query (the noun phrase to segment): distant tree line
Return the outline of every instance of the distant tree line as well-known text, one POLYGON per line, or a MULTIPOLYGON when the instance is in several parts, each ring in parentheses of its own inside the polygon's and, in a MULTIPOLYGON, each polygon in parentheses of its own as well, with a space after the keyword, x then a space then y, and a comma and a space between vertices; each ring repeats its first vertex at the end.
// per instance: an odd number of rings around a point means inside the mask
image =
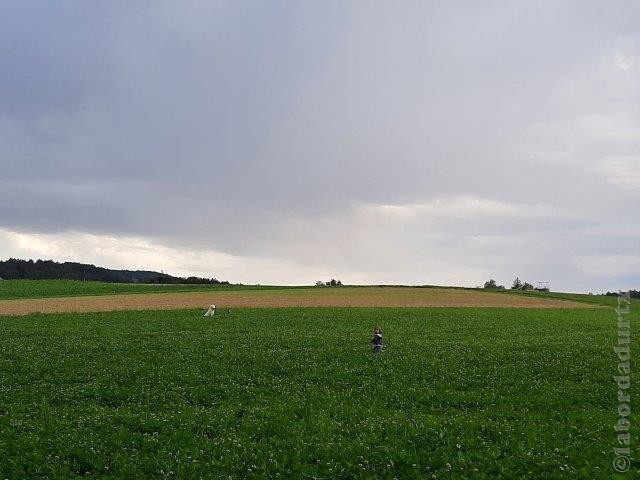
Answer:
MULTIPOLYGON (((535 290, 548 292, 550 290, 546 287, 542 288, 534 288, 533 285, 527 282, 522 282, 517 276, 512 284, 511 289, 516 290, 535 290)), ((505 289, 504 285, 498 285, 494 279, 491 279, 484 283, 484 289, 505 289)), ((630 298, 640 298, 640 290, 630 290, 630 298)), ((620 292, 611 292, 607 291, 604 295, 609 296, 618 296, 620 292)))
POLYGON ((522 282, 517 276, 512 284, 511 289, 518 290, 534 290, 534 289, 533 285, 527 282, 522 282))
POLYGON ((485 281, 484 288, 487 289, 505 289, 504 285, 497 285, 495 280, 493 279, 491 279, 486 282, 485 281))
POLYGON ((320 281, 316 282, 316 286, 342 286, 342 284, 341 280, 332 279, 329 281, 325 281, 327 282, 320 281))
MULTIPOLYGON (((632 298, 640 298, 640 291, 638 290, 629 290, 631 299, 632 298)), ((616 298, 619 294, 619 292, 611 292, 607 291, 605 295, 608 296, 616 296, 616 298)))
MULTIPOLYGON (((517 276, 512 284, 511 289, 516 290, 524 290, 522 291, 533 290, 548 291, 548 288, 536 288, 531 284, 527 282, 522 282, 517 276)), ((497 285, 495 279, 491 279, 484 283, 484 289, 505 289, 504 285, 497 285)))
POLYGON ((191 276, 186 278, 173 276, 163 273, 152 271, 113 270, 95 266, 95 265, 72 262, 61 263, 50 260, 24 260, 12 258, 6 261, 0 261, 0 279, 31 279, 35 280, 50 279, 61 279, 108 282, 113 283, 139 283, 162 284, 228 284, 228 281, 220 281, 215 278, 203 278, 191 276))

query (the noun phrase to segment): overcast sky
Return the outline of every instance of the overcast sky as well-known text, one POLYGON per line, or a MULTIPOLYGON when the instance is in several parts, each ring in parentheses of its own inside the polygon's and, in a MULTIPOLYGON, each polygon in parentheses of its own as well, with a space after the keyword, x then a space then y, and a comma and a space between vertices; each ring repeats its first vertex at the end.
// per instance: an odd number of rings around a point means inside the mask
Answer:
POLYGON ((453 2, 449 1, 350 2, 27 1, 0 1, 0 257, 76 260, 116 268, 162 269, 170 274, 207 276, 247 283, 308 284, 335 276, 346 283, 397 283, 477 286, 491 277, 508 286, 516 275, 532 283, 548 280, 555 291, 599 291, 640 287, 640 3, 636 1, 453 2))

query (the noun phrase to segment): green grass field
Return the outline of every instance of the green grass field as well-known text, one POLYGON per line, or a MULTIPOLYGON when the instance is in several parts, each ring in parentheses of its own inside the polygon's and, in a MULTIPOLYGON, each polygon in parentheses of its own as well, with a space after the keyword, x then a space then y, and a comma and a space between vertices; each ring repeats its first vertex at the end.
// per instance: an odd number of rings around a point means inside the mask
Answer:
MULTIPOLYGON (((67 280, 5 280, 0 282, 0 299, 46 298, 93 295, 106 295, 140 293, 190 292, 209 291, 269 290, 293 290, 318 289, 313 286, 265 286, 243 285, 192 285, 178 284, 174 285, 152 284, 130 284, 67 280)), ((421 288, 442 288, 460 290, 474 290, 485 291, 507 295, 520 295, 547 298, 553 298, 571 300, 602 305, 615 305, 617 297, 610 297, 599 295, 591 295, 552 292, 548 293, 533 291, 526 292, 509 290, 489 290, 454 287, 424 286, 421 288)), ((345 288, 373 288, 367 286, 359 287, 350 286, 345 288)))
MULTIPOLYGON (((0 318, 0 478, 227 478, 421 478, 434 479, 639 478, 637 462, 626 476, 615 477, 611 465, 617 415, 615 342, 617 317, 611 309, 559 310, 453 308, 414 309, 235 309, 205 320, 200 310, 44 315, 0 318), (375 357, 369 349, 370 330, 376 322, 384 326, 387 352, 375 357)), ((633 322, 637 324, 639 308, 634 304, 633 322)), ((640 406, 634 393, 632 411, 640 406)))
POLYGON ((248 290, 258 288, 271 288, 239 285, 199 285, 177 284, 170 285, 160 284, 135 284, 95 282, 91 281, 59 280, 5 280, 0 282, 0 299, 43 298, 73 296, 142 293, 185 292, 196 291, 219 290, 229 291, 234 290, 248 290))
POLYGON ((293 290, 316 289, 316 286, 297 286, 251 285, 233 284, 229 285, 167 284, 119 283, 112 283, 92 281, 64 280, 2 280, 0 284, 0 299, 47 298, 74 296, 157 293, 174 292, 227 291, 268 290, 293 290))

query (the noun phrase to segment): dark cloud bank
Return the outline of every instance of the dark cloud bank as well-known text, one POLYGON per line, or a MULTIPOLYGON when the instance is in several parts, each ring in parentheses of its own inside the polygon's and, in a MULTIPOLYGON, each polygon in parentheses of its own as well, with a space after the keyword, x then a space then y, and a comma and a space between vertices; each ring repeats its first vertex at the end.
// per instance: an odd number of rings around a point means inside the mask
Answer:
POLYGON ((475 285, 492 276, 505 284, 517 274, 532 281, 549 280, 560 290, 590 290, 640 287, 638 200, 640 196, 640 9, 636 2, 573 2, 530 3, 370 2, 301 3, 219 2, 5 2, 0 5, 0 168, 0 245, 6 254, 56 255, 67 241, 66 254, 115 264, 137 258, 184 272, 217 274, 230 280, 313 282, 318 275, 332 274, 354 282, 437 283, 475 285), (152 254, 136 258, 141 241, 152 254))

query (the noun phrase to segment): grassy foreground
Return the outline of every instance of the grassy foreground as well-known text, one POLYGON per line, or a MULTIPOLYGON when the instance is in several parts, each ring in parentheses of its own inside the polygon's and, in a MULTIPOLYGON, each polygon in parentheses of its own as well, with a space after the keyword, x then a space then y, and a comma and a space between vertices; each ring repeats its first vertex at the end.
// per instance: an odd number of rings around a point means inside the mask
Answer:
MULTIPOLYGON (((612 349, 616 339, 615 315, 611 310, 419 309, 240 309, 220 312, 212 319, 203 319, 201 311, 122 312, 0 318, 0 478, 183 478, 413 478, 450 479, 615 478, 611 465, 617 402, 614 381, 617 361, 612 349), (384 326, 388 351, 373 357, 368 346, 370 329, 377 322, 384 326)), ((619 478, 635 478, 639 473, 637 462, 628 474, 619 478)), ((635 394, 632 412, 639 407, 635 394)))

